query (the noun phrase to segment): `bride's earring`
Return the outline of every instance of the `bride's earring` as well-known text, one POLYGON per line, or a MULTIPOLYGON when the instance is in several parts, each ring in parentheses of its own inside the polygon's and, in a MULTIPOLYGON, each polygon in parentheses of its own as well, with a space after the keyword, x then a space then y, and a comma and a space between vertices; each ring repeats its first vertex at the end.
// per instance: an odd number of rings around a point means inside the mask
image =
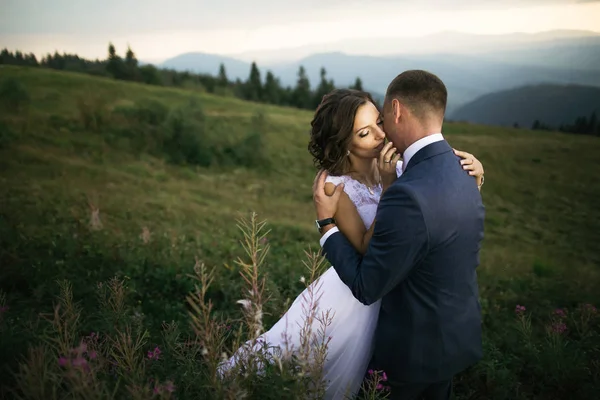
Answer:
POLYGON ((347 151, 347 156, 351 155, 350 154, 350 150, 347 151))

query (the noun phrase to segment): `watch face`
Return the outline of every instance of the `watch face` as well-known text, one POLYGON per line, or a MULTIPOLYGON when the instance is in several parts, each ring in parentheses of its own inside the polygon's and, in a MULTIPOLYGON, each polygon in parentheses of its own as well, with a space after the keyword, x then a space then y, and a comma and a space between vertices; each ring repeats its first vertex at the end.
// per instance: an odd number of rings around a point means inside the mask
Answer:
POLYGON ((317 229, 320 230, 321 228, 319 224, 318 220, 316 220, 315 223, 317 229))

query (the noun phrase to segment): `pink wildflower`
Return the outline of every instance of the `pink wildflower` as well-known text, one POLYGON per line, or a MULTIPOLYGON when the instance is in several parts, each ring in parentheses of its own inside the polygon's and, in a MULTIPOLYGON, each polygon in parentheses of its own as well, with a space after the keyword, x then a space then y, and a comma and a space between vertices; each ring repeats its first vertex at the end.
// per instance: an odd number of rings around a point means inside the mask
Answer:
POLYGON ((95 351, 90 351, 88 354, 89 358, 92 360, 97 358, 97 352, 95 351))
POLYGON ((175 387, 172 381, 167 381, 164 386, 164 388, 167 392, 171 393, 175 391, 175 387))
POLYGON ((87 360, 84 358, 80 356, 79 356, 72 361, 73 366, 78 367, 83 367, 87 365, 87 360))
POLYGON ((597 311, 596 307, 594 305, 587 303, 589 304, 584 304, 584 306, 583 306, 585 310, 591 312, 589 313, 595 314, 597 311))
POLYGON ((383 372, 381 381, 386 382, 388 378, 387 377, 386 373, 384 372, 383 372))
POLYGON ((383 386, 380 382, 378 385, 377 383, 376 390, 382 390, 383 388, 383 386))
POLYGON ((158 360, 161 353, 161 351, 157 345, 154 350, 150 351, 148 351, 147 355, 148 359, 154 360, 158 360))
POLYGON ((371 369, 369 369, 368 372, 369 375, 371 375, 375 372, 371 369))
POLYGON ((70 350, 74 354, 80 355, 86 352, 87 350, 87 346, 85 343, 81 342, 79 346, 70 350))
POLYGON ((559 322, 552 324, 551 328, 553 332, 558 334, 562 334, 567 330, 567 326, 563 323, 562 322, 559 322))
POLYGON ((60 357, 58 360, 58 362, 59 366, 64 367, 68 365, 69 361, 68 359, 64 357, 60 357))
POLYGON ((566 317, 566 311, 563 309, 559 308, 554 311, 554 315, 559 316, 557 317, 562 318, 566 317))
POLYGON ((525 306, 517 305, 515 309, 515 313, 519 314, 523 314, 526 310, 526 308, 525 306))

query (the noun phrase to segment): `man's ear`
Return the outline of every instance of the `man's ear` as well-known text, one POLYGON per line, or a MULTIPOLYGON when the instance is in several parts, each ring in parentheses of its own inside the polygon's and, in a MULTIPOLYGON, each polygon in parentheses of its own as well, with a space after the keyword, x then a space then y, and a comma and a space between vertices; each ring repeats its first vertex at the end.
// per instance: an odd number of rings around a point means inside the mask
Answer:
POLYGON ((402 113, 402 107, 398 99, 393 99, 391 104, 392 106, 392 110, 394 118, 394 123, 398 123, 401 117, 402 113))

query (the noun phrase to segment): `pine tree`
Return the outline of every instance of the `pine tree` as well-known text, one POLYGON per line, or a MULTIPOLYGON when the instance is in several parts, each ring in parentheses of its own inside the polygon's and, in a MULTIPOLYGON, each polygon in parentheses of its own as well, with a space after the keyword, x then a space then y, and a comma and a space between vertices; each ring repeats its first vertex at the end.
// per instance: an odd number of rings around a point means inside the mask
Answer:
POLYGON ((593 111, 588 122, 588 126, 586 132, 586 133, 593 134, 595 133, 598 123, 596 113, 597 112, 593 111))
MULTIPOLYGON (((108 62, 106 68, 107 72, 108 72, 116 79, 123 79, 125 75, 125 67, 122 59, 116 54, 116 50, 113 44, 109 42, 108 55, 108 62)), ((57 54, 55 54, 56 59, 57 54)))
POLYGON ((132 49, 128 46, 127 52, 126 53, 124 73, 125 72, 123 79, 132 80, 139 80, 138 62, 132 49))
POLYGON ((321 79, 319 85, 316 90, 314 95, 312 107, 315 108, 320 104, 324 96, 332 91, 335 87, 333 81, 328 81, 326 77, 326 70, 322 67, 320 71, 320 77, 321 79))
POLYGON ((260 76, 260 72, 255 62, 252 62, 251 67, 250 74, 248 80, 245 85, 245 99, 253 101, 260 101, 262 98, 262 85, 260 76))
POLYGON ((109 54, 108 59, 109 61, 113 60, 118 59, 118 55, 117 57, 116 52, 115 46, 111 43, 109 43, 109 47, 108 50, 109 54))
POLYGON ((218 81, 218 85, 222 87, 224 87, 228 86, 228 80, 225 67, 223 63, 221 63, 219 68, 218 81))
POLYGON ((584 116, 580 117, 578 117, 575 121, 574 128, 574 132, 577 133, 586 133, 588 126, 587 118, 584 116))
POLYGON ((310 87, 310 83, 305 70, 303 66, 299 66, 298 78, 296 86, 292 95, 292 104, 299 108, 305 108, 310 109, 312 106, 312 101, 310 87))
POLYGON ((363 91, 362 80, 361 81, 360 77, 357 77, 354 84, 349 88, 356 90, 363 91))
POLYGON ((279 79, 275 77, 271 71, 267 71, 263 95, 265 101, 272 104, 282 104, 282 89, 280 85, 279 79))

